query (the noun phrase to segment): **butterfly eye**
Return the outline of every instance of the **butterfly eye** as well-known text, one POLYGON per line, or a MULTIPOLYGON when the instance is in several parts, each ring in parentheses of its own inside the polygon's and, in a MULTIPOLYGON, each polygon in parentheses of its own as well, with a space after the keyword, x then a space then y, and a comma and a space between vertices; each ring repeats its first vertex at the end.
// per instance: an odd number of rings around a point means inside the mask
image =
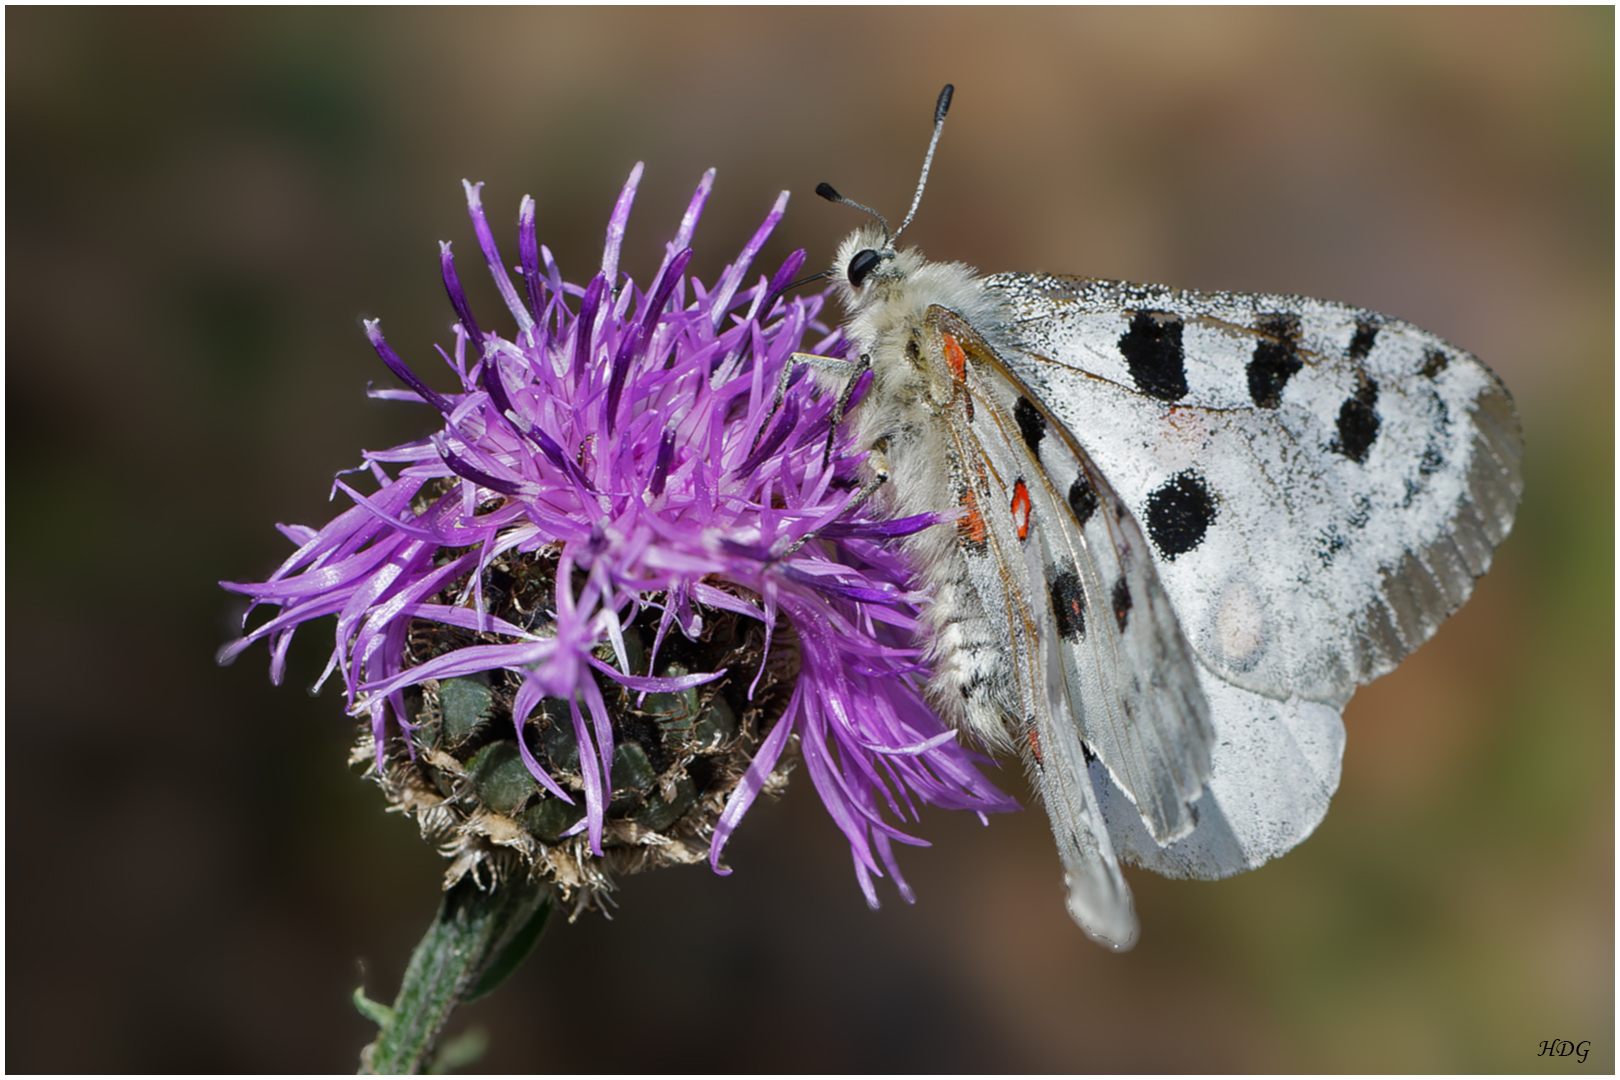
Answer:
POLYGON ((864 249, 856 254, 850 261, 847 272, 851 286, 860 287, 864 280, 881 262, 881 256, 875 251, 871 249, 864 249))

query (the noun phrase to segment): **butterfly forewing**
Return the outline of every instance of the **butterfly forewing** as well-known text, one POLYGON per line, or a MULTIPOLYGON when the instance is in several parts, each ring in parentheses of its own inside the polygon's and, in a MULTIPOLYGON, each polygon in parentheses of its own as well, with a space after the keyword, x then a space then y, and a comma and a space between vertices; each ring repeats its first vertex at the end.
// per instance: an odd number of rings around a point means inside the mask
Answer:
POLYGON ((1295 297, 1201 293, 1072 278, 1004 274, 985 283, 1010 306, 1013 366, 1039 389, 1148 528, 1166 590, 1198 655, 1215 672, 1235 685, 1278 699, 1297 696, 1342 707, 1356 686, 1390 670, 1464 601, 1512 523, 1522 485, 1518 459, 1523 444, 1510 400, 1493 374, 1470 355, 1413 326, 1343 305, 1295 297))
POLYGON ((964 319, 937 305, 927 313, 929 343, 943 352, 961 349, 964 401, 951 417, 965 458, 986 463, 983 505, 991 516, 996 543, 983 556, 981 595, 1000 581, 1015 580, 1013 622, 1031 622, 1038 631, 1014 668, 1024 718, 1042 741, 1074 728, 1136 806, 1153 837, 1164 843, 1187 834, 1194 826, 1193 806, 1209 773, 1211 729, 1196 671, 1139 526, 1079 445, 964 319))

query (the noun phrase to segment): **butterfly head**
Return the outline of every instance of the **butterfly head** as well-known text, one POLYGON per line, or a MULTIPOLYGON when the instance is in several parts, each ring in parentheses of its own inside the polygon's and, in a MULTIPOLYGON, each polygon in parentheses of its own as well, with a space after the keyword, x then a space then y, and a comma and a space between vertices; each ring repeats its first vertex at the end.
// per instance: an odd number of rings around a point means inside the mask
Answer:
POLYGON ((846 311, 853 314, 891 297, 925 261, 915 249, 895 250, 883 228, 873 225, 859 228, 841 243, 830 272, 846 311))

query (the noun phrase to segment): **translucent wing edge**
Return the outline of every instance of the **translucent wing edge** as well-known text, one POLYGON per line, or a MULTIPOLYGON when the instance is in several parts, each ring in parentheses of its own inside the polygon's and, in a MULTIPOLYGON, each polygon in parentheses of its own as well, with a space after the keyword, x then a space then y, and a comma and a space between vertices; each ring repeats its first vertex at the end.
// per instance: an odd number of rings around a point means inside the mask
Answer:
POLYGON ((1496 549, 1511 530, 1523 490, 1522 463, 1523 433, 1510 396, 1493 374, 1475 400, 1470 415, 1476 429, 1466 480, 1466 496, 1458 501, 1448 528, 1421 549, 1407 551, 1396 566, 1383 568, 1376 598, 1356 617, 1356 682, 1364 684, 1386 674, 1431 637, 1442 623, 1468 600, 1476 581, 1488 571, 1496 549))
MULTIPOLYGON (((1040 754, 1028 764, 1047 811, 1064 869, 1068 913, 1091 939, 1119 953, 1135 945, 1140 930, 1130 890, 1120 871, 1107 821, 1074 724, 1047 715, 1036 727, 1040 754)), ((1132 806, 1128 813, 1141 826, 1141 819, 1132 806)))

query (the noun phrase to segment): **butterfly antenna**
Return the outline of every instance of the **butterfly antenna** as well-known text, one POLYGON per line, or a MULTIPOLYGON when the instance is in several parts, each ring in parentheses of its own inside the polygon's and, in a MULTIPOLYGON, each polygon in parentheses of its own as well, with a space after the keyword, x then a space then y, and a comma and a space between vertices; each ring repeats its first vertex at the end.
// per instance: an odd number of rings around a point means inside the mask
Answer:
POLYGON ((831 202, 849 206, 862 211, 877 219, 884 231, 886 245, 890 244, 890 230, 886 221, 881 214, 871 208, 842 196, 828 183, 822 182, 814 189, 817 195, 831 202))
POLYGON ((898 239, 900 235, 911 222, 918 208, 928 176, 934 154, 942 132, 943 124, 951 102, 954 90, 953 84, 946 84, 939 95, 935 108, 932 134, 913 201, 904 220, 892 239, 891 244, 898 239))
POLYGON ((821 271, 821 272, 809 275, 799 279, 789 284, 784 291, 789 291, 821 279, 830 276, 830 271, 821 271))

